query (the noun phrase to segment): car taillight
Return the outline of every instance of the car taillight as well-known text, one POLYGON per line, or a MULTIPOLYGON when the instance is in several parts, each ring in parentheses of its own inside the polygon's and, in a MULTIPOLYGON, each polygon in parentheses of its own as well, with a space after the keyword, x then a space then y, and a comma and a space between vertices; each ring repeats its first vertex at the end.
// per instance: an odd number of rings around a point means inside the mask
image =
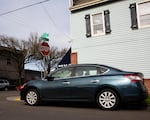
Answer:
POLYGON ((22 85, 21 84, 20 90, 21 90, 25 87, 26 83, 22 85))
POLYGON ((138 75, 131 74, 129 75, 125 75, 126 79, 127 78, 132 82, 143 82, 143 78, 142 77, 138 75))

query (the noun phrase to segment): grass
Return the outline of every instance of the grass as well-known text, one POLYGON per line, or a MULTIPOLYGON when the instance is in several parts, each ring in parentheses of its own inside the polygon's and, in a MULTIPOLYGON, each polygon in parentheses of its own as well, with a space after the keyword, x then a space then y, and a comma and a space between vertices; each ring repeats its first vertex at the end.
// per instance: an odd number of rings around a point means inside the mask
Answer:
POLYGON ((150 105, 150 94, 146 100, 146 102, 149 106, 150 105))

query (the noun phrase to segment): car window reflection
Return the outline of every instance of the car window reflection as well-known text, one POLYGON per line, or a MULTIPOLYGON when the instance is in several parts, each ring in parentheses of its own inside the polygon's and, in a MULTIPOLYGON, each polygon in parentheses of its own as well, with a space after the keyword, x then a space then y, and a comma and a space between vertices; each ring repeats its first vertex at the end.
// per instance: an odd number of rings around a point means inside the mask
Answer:
POLYGON ((75 76, 81 76, 79 77, 84 76, 88 76, 91 75, 89 76, 95 75, 99 75, 104 74, 107 70, 108 69, 101 67, 89 66, 85 67, 82 66, 78 67, 77 67, 75 71, 75 76))
POLYGON ((53 78, 54 76, 54 80, 66 78, 68 78, 72 76, 72 69, 70 67, 69 69, 59 70, 52 75, 53 78))

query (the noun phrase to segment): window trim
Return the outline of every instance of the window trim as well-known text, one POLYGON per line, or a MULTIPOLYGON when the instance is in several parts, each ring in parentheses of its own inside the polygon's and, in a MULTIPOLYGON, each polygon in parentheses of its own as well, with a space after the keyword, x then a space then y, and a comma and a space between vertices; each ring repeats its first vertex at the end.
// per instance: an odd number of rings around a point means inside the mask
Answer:
POLYGON ((90 14, 91 20, 90 18, 91 24, 90 23, 91 27, 91 36, 94 37, 103 35, 107 34, 105 32, 106 27, 105 29, 105 23, 104 12, 100 12, 98 13, 90 14), (96 15, 97 15, 100 14, 102 15, 103 28, 103 32, 102 33, 94 34, 93 20, 93 16, 96 15))
POLYGON ((141 25, 139 11, 139 4, 141 4, 145 3, 150 2, 150 0, 146 0, 141 2, 136 3, 137 12, 137 16, 138 26, 140 28, 145 28, 150 27, 150 23, 149 25, 141 25))

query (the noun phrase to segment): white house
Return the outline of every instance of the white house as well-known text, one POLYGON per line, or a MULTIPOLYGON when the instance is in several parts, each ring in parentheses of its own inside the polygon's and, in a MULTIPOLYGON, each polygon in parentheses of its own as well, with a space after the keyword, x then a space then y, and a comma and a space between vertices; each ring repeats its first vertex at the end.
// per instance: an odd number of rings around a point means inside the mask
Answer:
POLYGON ((71 26, 72 48, 72 54, 71 59, 72 63, 95 63, 108 65, 125 70, 130 71, 139 71, 144 73, 145 78, 150 79, 150 0, 71 0, 71 6, 70 8, 71 14, 70 18, 71 22, 71 26))

